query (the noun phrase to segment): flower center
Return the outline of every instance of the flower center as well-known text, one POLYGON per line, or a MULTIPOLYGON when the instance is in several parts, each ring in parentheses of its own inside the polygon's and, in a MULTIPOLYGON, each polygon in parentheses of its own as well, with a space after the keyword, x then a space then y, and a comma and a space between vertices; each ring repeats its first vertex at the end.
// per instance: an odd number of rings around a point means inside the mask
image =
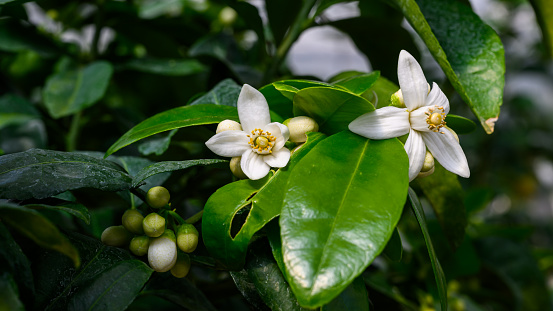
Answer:
POLYGON ((250 139, 249 143, 253 150, 259 154, 268 154, 272 153, 272 148, 276 140, 275 136, 272 136, 270 132, 265 132, 260 129, 254 129, 251 133, 251 135, 247 135, 250 139))
POLYGON ((435 106, 433 107, 429 107, 427 112, 424 113, 427 115, 426 122, 428 125, 429 129, 434 132, 439 132, 440 129, 446 125, 445 119, 446 115, 442 106, 435 106))

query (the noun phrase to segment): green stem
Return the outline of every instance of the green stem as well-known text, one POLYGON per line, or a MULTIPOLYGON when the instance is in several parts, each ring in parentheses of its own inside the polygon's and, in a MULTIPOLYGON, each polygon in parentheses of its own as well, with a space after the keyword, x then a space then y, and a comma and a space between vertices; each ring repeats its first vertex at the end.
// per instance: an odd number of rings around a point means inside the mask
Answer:
POLYGON ((204 210, 201 210, 201 211, 192 216, 185 221, 185 222, 189 224, 193 224, 200 220, 202 218, 204 210))
POLYGON ((76 150, 76 147, 80 129, 81 123, 80 125, 82 115, 82 111, 78 111, 73 115, 70 128, 66 138, 66 150, 70 152, 76 150))
POLYGON ((178 224, 184 224, 185 222, 185 220, 177 213, 173 211, 168 211, 168 215, 169 214, 175 219, 180 223, 178 224))
POLYGON ((270 83, 276 74, 282 62, 285 58, 294 42, 298 39, 302 31, 306 29, 313 23, 315 16, 309 17, 310 12, 317 0, 304 0, 301 9, 288 32, 282 41, 276 52, 268 69, 265 73, 263 80, 264 80, 264 84, 270 83))

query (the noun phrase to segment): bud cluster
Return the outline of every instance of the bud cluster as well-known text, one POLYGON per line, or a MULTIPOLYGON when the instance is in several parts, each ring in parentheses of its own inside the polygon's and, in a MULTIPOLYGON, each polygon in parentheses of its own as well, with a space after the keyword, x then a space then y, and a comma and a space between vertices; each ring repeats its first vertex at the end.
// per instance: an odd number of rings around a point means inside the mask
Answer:
POLYGON ((199 233, 194 225, 186 223, 175 225, 173 220, 168 221, 170 217, 176 217, 177 221, 183 222, 181 218, 169 209, 170 194, 165 187, 152 187, 146 195, 146 201, 151 208, 161 210, 157 212, 152 212, 144 216, 138 209, 128 209, 123 215, 121 221, 122 225, 109 227, 104 230, 101 236, 101 240, 105 245, 119 247, 127 247, 135 256, 143 256, 147 255, 148 263, 153 270, 160 272, 170 271, 176 278, 181 278, 187 275, 191 265, 190 258, 187 253, 193 252, 197 248, 199 233))

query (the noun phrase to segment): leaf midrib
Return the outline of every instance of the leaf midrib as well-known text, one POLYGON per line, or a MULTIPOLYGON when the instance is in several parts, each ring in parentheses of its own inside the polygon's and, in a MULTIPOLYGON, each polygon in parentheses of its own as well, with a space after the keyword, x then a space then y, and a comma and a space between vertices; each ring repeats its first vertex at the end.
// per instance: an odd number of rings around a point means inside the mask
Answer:
POLYGON ((20 166, 6 171, 0 172, 0 176, 1 175, 8 173, 12 171, 26 168, 36 166, 40 166, 52 164, 74 163, 80 163, 90 165, 97 167, 101 167, 121 174, 122 175, 127 175, 122 172, 113 168, 112 168, 95 163, 91 162, 79 161, 63 161, 55 160, 57 161, 45 162, 35 163, 23 166, 20 166))

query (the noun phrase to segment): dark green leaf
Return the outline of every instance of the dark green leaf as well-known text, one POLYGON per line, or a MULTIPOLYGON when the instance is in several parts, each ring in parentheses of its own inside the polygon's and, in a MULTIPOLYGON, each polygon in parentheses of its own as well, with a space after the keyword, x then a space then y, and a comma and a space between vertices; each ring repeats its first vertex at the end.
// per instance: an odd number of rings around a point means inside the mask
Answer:
POLYGON ((236 108, 222 105, 202 104, 203 105, 186 106, 175 108, 158 114, 143 121, 131 129, 118 139, 106 152, 105 157, 110 155, 122 148, 137 141, 161 132, 184 127, 191 126, 218 123, 227 119, 239 121, 236 108))
POLYGON ((553 7, 550 1, 546 0, 530 0, 535 12, 538 22, 540 26, 543 37, 543 41, 548 50, 549 56, 551 58, 553 58, 553 7))
POLYGON ((0 128, 10 125, 15 124, 20 124, 30 120, 35 119, 41 117, 37 109, 29 102, 22 98, 16 95, 10 94, 6 94, 0 98, 0 128))
POLYGON ((136 297, 153 272, 153 270, 144 263, 138 260, 129 260, 119 262, 99 274, 89 283, 85 285, 77 292, 72 297, 68 303, 68 310, 125 310, 136 297))
POLYGON ((449 114, 448 114, 446 118, 447 126, 454 130, 456 133, 461 135, 470 133, 476 129, 476 124, 472 121, 469 119, 460 116, 449 114))
POLYGON ((333 300, 329 303, 321 308, 321 311, 335 311, 352 310, 369 311, 369 299, 366 287, 362 277, 360 276, 355 279, 352 283, 333 300))
MULTIPOLYGON (((45 57, 53 57, 57 52, 57 48, 52 42, 39 34, 35 28, 31 27, 25 27, 18 23, 6 18, 0 22, 0 50, 8 52, 15 52, 34 51, 45 57)), ((0 0, 0 7, 4 4, 8 3, 10 4, 17 4, 29 1, 18 0, 14 1, 0 0)))
POLYGON ((162 155, 168 148, 170 144, 172 136, 176 135, 177 129, 170 131, 168 135, 163 137, 150 140, 144 142, 139 145, 138 149, 141 154, 146 156, 151 154, 162 155))
POLYGON ((350 122, 359 116, 367 112, 374 110, 374 108, 370 102, 364 98, 343 90, 325 87, 313 87, 304 89, 299 91, 294 98, 294 106, 299 108, 318 123, 321 131, 328 134, 333 134, 347 129, 350 122))
POLYGON ((397 228, 394 230, 392 235, 386 246, 386 247, 383 251, 383 253, 388 259, 392 261, 397 262, 401 261, 403 253, 403 248, 401 238, 397 228))
POLYGON ((408 186, 408 160, 402 145, 397 139, 383 140, 368 140, 348 131, 344 131, 325 139, 306 155, 292 172, 289 181, 280 220, 283 256, 289 281, 299 302, 303 306, 314 308, 328 303, 347 287, 374 259, 384 249, 402 213, 408 186))
POLYGON ((33 209, 42 209, 57 210, 66 212, 84 221, 87 225, 90 224, 90 215, 87 208, 81 204, 72 202, 64 202, 58 205, 34 204, 29 204, 24 206, 33 209))
POLYGON ((494 30, 483 22, 467 5, 455 0, 389 0, 399 7, 409 22, 421 37, 461 97, 470 107, 487 133, 492 133, 498 117, 503 98, 505 65, 503 45, 494 30))
POLYGON ((22 234, 26 236, 42 247, 55 250, 71 258, 77 268, 80 264, 80 259, 78 251, 69 241, 50 221, 39 213, 33 210, 28 208, 7 203, 2 203, 0 206, 0 219, 10 226, 16 229, 22 234))
POLYGON ((143 181, 148 178, 157 174, 179 170, 185 169, 193 166, 200 165, 209 165, 221 163, 227 163, 227 160, 215 159, 203 159, 199 160, 175 161, 158 162, 144 168, 137 173, 133 179, 133 187, 135 187, 143 181))
POLYGON ((170 76, 183 76, 200 73, 206 71, 207 69, 203 64, 196 60, 192 59, 165 59, 143 58, 136 58, 129 61, 122 65, 123 70, 124 69, 134 70, 149 73, 170 76))
POLYGON ((80 154, 37 149, 32 149, 24 152, 5 155, 0 157, 0 197, 10 199, 46 198, 67 191, 87 187, 108 191, 117 191, 129 189, 131 185, 131 177, 126 174, 122 168, 110 161, 98 159, 80 154))
POLYGON ((403 296, 398 288, 389 284, 388 280, 383 273, 370 273, 366 272, 363 274, 363 278, 366 284, 373 290, 377 291, 394 300, 406 307, 406 310, 415 311, 420 310, 419 306, 418 306, 403 296))
POLYGON ((464 191, 460 184, 456 175, 444 169, 439 163, 435 163, 435 172, 429 176, 422 178, 418 178, 417 182, 420 186, 424 194, 431 204, 446 236, 453 250, 455 250, 463 241, 467 224, 466 210, 464 204, 464 191))
POLYGON ((111 64, 105 61, 97 61, 84 67, 76 68, 66 68, 54 74, 47 79, 43 93, 44 101, 49 113, 52 117, 57 118, 70 115, 93 105, 103 97, 109 83, 113 70, 111 64))
POLYGON ((13 275, 15 279, 21 294, 26 294, 30 296, 34 296, 35 290, 31 268, 30 262, 19 246, 14 240, 9 232, 2 222, 0 225, 0 271, 6 271, 13 275))
POLYGON ((367 73, 341 79, 332 83, 335 85, 340 86, 353 93, 353 94, 360 95, 367 91, 368 89, 372 87, 374 83, 378 80, 380 76, 380 72, 376 71, 375 72, 367 73))
POLYGON ((428 230, 424 213, 424 211, 416 193, 409 187, 409 200, 410 200, 412 209, 420 226, 423 235, 430 259, 436 282, 441 306, 441 310, 446 311, 448 306, 447 293, 447 281, 433 246, 428 230))
POLYGON ((25 308, 19 298, 17 286, 13 278, 10 274, 6 273, 0 273, 0 310, 12 311, 25 310, 25 308))
POLYGON ((242 88, 231 79, 225 79, 217 84, 212 90, 190 103, 189 105, 208 104, 231 106, 236 107, 238 98, 242 88))

